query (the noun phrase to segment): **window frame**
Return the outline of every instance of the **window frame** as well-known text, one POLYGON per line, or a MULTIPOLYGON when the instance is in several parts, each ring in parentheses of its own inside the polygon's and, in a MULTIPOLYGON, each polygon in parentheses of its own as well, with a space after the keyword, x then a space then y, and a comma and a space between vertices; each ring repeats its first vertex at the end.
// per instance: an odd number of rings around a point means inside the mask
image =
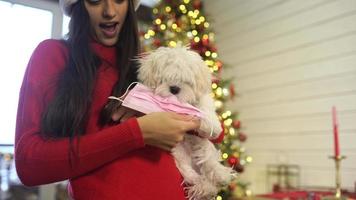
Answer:
POLYGON ((46 11, 52 12, 53 16, 52 23, 52 27, 51 38, 56 39, 58 39, 63 38, 62 34, 63 14, 61 10, 57 1, 41 0, 2 0, 0 1, 8 2, 14 4, 19 4, 39 9, 48 10, 46 11))
MULTIPOLYGON (((53 16, 52 18, 51 37, 51 38, 55 39, 59 39, 63 38, 62 31, 63 27, 63 14, 59 6, 58 2, 54 1, 44 0, 2 0, 0 1, 7 2, 13 4, 18 4, 24 6, 32 7, 33 8, 45 10, 51 12, 53 16)), ((0 152, 2 151, 6 152, 9 150, 5 150, 5 149, 13 147, 14 143, 0 143, 0 152)), ((15 138, 15 134, 14 132, 14 136, 15 138)))

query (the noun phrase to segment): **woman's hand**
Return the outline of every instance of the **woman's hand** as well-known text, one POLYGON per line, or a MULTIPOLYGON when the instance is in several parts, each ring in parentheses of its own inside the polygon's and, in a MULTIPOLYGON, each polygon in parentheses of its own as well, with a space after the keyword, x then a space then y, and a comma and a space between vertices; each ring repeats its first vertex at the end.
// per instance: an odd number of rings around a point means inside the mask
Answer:
POLYGON ((137 119, 143 135, 144 142, 149 145, 157 147, 169 151, 184 139, 186 132, 191 130, 198 129, 200 125, 200 121, 196 118, 191 116, 186 115, 182 115, 170 112, 158 112, 156 113, 151 113, 147 115, 140 117, 137 119))
POLYGON ((117 111, 113 113, 112 118, 111 116, 112 121, 121 123, 121 122, 125 121, 130 118, 135 117, 139 117, 144 115, 144 114, 135 110, 122 106, 121 105, 117 111))

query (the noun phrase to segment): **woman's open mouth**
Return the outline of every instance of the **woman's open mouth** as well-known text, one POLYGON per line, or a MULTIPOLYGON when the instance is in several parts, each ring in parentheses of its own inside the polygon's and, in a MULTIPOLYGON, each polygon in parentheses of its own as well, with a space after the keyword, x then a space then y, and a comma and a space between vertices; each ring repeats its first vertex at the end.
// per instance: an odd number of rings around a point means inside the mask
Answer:
POLYGON ((119 23, 115 22, 111 22, 113 23, 100 23, 99 26, 104 34, 105 36, 110 38, 115 37, 117 32, 118 26, 119 23))

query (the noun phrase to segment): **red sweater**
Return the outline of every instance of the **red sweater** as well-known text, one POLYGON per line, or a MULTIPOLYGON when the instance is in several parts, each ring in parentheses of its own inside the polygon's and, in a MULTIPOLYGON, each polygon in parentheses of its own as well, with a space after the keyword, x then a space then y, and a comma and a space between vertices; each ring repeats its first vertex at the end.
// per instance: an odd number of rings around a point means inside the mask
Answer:
POLYGON ((55 81, 65 66, 65 62, 68 57, 68 51, 64 44, 56 40, 46 40, 37 47, 30 60, 22 84, 18 109, 15 144, 15 153, 16 169, 21 180, 25 185, 32 186, 42 184, 46 184, 69 179, 74 199, 79 200, 96 200, 100 199, 111 200, 127 199, 132 200, 160 199, 165 200, 185 200, 183 188, 181 184, 183 180, 170 153, 154 147, 144 145, 142 135, 136 119, 132 118, 121 124, 100 129, 97 125, 100 110, 106 102, 114 84, 118 79, 116 70, 112 67, 115 62, 115 49, 102 46, 96 43, 92 44, 94 51, 103 61, 98 70, 98 74, 94 91, 93 99, 85 134, 80 140, 79 151, 79 162, 75 162, 74 166, 70 167, 68 150, 70 145, 68 138, 47 140, 39 136, 41 114, 55 94, 55 81))

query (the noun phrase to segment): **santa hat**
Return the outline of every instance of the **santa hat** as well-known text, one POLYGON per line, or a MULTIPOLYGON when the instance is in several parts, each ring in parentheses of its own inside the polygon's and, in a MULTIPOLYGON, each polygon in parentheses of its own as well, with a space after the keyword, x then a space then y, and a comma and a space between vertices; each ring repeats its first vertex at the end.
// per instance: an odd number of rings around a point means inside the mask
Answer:
MULTIPOLYGON (((79 0, 59 0, 59 4, 62 10, 65 15, 70 16, 71 14, 71 6, 77 2, 79 0)), ((134 5, 135 9, 136 11, 137 9, 138 8, 140 4, 140 0, 133 0, 134 5)))

